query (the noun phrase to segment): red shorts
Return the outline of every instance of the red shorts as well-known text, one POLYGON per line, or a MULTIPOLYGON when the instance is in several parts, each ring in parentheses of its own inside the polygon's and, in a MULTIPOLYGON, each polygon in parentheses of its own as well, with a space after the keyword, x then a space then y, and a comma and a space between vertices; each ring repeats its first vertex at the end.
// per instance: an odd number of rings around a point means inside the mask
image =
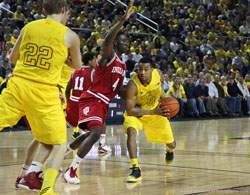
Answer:
POLYGON ((66 115, 65 114, 67 124, 71 127, 73 128, 77 127, 78 123, 79 113, 79 102, 72 101, 70 98, 67 103, 67 106, 65 111, 66 115))
POLYGON ((102 128, 103 125, 106 119, 106 117, 109 107, 109 105, 105 103, 98 99, 84 99, 79 101, 79 117, 78 124, 79 128, 83 130, 86 128, 89 130, 91 130, 94 128, 102 128))

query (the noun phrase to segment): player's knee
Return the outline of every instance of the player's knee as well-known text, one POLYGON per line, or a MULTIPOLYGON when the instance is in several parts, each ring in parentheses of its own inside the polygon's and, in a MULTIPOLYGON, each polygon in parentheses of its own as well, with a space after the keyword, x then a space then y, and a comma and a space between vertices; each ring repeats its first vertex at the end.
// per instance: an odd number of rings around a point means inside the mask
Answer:
POLYGON ((101 129, 97 128, 96 129, 92 129, 91 132, 90 137, 93 143, 94 141, 94 143, 97 142, 99 140, 101 133, 101 129))
POLYGON ((175 149, 176 147, 176 142, 175 141, 169 144, 166 145, 171 149, 175 149))
POLYGON ((127 129, 127 135, 130 137, 136 137, 137 133, 135 129, 130 127, 127 129))

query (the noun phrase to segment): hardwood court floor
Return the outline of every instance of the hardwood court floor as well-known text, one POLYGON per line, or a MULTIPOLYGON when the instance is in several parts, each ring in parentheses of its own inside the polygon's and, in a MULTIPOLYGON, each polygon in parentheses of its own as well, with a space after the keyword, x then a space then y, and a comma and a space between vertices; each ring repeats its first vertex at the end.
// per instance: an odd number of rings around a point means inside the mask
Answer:
MULTIPOLYGON (((139 160, 142 170, 143 182, 136 184, 126 184, 126 178, 130 172, 129 168, 130 164, 126 148, 126 136, 124 135, 122 126, 107 126, 107 141, 112 148, 112 155, 101 155, 97 153, 97 144, 91 151, 80 166, 79 174, 81 182, 79 185, 70 185, 63 182, 62 176, 57 180, 55 191, 61 195, 103 194, 126 195, 141 195, 148 194, 153 195, 196 194, 250 194, 250 119, 245 118, 243 119, 213 120, 174 122, 171 123, 177 144, 175 155, 175 162, 171 167, 167 167, 164 162, 165 146, 160 144, 148 143, 143 132, 140 132, 138 138, 139 148, 138 152, 139 160)), ((25 149, 32 139, 32 135, 27 131, 20 131, 18 132, 4 132, 0 133, 0 194, 9 195, 9 194, 26 195, 31 195, 36 193, 21 190, 15 191, 14 186, 15 180, 19 172, 24 156, 25 149)), ((63 165, 64 171, 72 160, 72 154, 68 159, 64 160, 63 165)), ((71 131, 69 131, 68 135, 70 140, 71 131)))

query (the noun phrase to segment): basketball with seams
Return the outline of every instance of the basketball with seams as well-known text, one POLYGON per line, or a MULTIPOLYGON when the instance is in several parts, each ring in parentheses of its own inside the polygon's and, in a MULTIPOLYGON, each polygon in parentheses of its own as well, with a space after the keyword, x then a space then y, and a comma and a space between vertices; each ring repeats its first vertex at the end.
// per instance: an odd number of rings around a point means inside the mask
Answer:
POLYGON ((169 114, 171 114, 166 117, 174 117, 179 111, 179 103, 177 99, 173 97, 165 97, 167 98, 162 98, 160 102, 160 106, 159 104, 160 107, 167 106, 166 109, 169 110, 169 114))

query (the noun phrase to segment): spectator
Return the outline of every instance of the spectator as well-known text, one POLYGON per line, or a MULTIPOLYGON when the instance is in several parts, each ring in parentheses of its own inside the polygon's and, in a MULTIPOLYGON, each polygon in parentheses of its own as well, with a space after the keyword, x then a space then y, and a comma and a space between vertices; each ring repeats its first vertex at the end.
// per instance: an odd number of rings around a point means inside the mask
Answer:
POLYGON ((14 14, 14 18, 18 27, 20 28, 18 29, 22 29, 24 25, 24 22, 26 19, 23 13, 23 10, 22 6, 17 6, 17 9, 15 13, 14 14))
POLYGON ((164 74, 163 77, 163 83, 162 81, 164 91, 167 92, 171 84, 170 80, 169 82, 169 78, 168 74, 164 74))
POLYGON ((207 107, 207 111, 209 111, 211 116, 216 115, 214 116, 219 116, 218 109, 216 105, 218 100, 218 91, 214 84, 214 83, 211 82, 211 74, 207 73, 205 76, 206 81, 206 85, 208 88, 209 100, 210 98, 211 104, 211 109, 208 109, 207 107))
POLYGON ((184 87, 185 92, 187 99, 187 116, 190 117, 199 117, 199 113, 196 105, 196 100, 195 87, 192 75, 190 73, 187 77, 187 82, 183 85, 184 87))
POLYGON ((223 88, 220 84, 220 75, 218 74, 217 73, 214 77, 214 82, 213 82, 216 88, 217 88, 218 94, 217 104, 220 109, 220 112, 223 114, 221 115, 227 116, 228 114, 228 108, 226 102, 224 89, 223 88))
POLYGON ((234 114, 235 112, 238 117, 241 113, 242 101, 241 103, 243 94, 242 93, 239 89, 233 77, 231 77, 230 76, 229 81, 227 85, 228 93, 232 98, 233 96, 233 98, 236 103, 235 102, 235 107, 232 108, 232 112, 233 112, 234 114))
POLYGON ((200 80, 200 84, 195 87, 195 92, 198 104, 200 114, 202 113, 203 115, 200 116, 206 116, 206 113, 208 116, 211 112, 211 99, 209 97, 208 91, 208 87, 206 86, 206 82, 204 78, 201 78, 200 80), (206 110, 207 107, 208 111, 206 111, 206 110), (206 104, 206 107, 206 108, 205 108, 204 104, 205 106, 206 104))
POLYGON ((135 52, 132 53, 133 57, 133 61, 138 62, 139 62, 139 61, 142 57, 143 56, 139 53, 139 49, 137 46, 135 49, 135 52))
POLYGON ((247 85, 244 83, 243 76, 239 76, 239 83, 238 81, 237 85, 242 94, 243 105, 247 104, 245 105, 247 105, 247 109, 246 110, 247 114, 250 114, 250 96, 247 85))
POLYGON ((180 82, 180 77, 176 77, 176 78, 173 83, 173 86, 172 84, 167 92, 167 96, 175 97, 178 100, 180 107, 179 111, 177 115, 178 118, 183 118, 184 116, 184 103, 188 102, 187 101, 187 100, 184 89, 181 83, 180 82))

